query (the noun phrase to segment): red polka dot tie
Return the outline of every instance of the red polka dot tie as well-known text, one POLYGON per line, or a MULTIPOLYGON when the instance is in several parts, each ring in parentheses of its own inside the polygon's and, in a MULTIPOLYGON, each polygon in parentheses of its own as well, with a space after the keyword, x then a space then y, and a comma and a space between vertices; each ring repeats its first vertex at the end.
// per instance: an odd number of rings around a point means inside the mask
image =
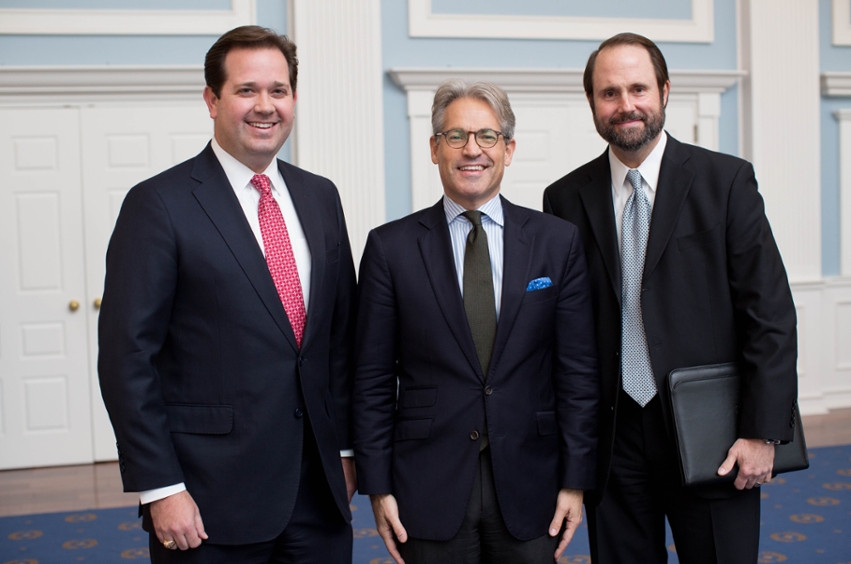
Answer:
POLYGON ((271 192, 271 183, 267 175, 256 175, 251 179, 251 183, 260 193, 258 215, 267 264, 278 293, 294 332, 297 345, 301 346, 306 316, 303 294, 296 263, 284 218, 277 203, 271 192))

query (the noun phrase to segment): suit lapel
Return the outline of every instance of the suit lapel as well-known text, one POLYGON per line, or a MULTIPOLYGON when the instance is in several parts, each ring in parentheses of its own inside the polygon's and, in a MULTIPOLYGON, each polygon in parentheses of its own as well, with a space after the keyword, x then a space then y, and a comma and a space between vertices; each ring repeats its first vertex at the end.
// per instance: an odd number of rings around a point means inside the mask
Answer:
POLYGON ((682 166, 689 157, 682 151, 680 143, 669 135, 663 157, 659 177, 656 196, 653 208, 643 276, 646 281, 654 270, 668 243, 678 220, 682 207, 694 180, 694 174, 682 166))
POLYGON ((611 175, 607 151, 592 162, 593 167, 589 172, 589 182, 579 190, 580 197, 585 208, 586 214, 605 265, 613 291, 617 297, 619 304, 621 299, 621 270, 620 257, 612 199, 611 175))
POLYGON ((420 221, 427 231, 417 240, 427 274, 438 304, 449 328, 458 342, 469 363, 482 378, 481 368, 467 319, 462 298, 457 279, 457 273, 453 258, 451 242, 442 200, 425 212, 420 221))
POLYGON ((271 277, 266 261, 233 190, 210 145, 196 158, 191 176, 200 183, 192 193, 219 232, 272 317, 291 343, 295 348, 295 337, 271 277))
POLYGON ((500 311, 492 358, 490 364, 491 368, 498 366, 501 355, 505 348, 515 320, 526 292, 526 287, 530 279, 530 268, 535 239, 524 231, 524 226, 528 219, 527 213, 502 197, 504 221, 503 241, 504 245, 503 256, 503 279, 500 311))
POLYGON ((322 223, 328 219, 324 218, 315 205, 315 195, 305 183, 303 175, 298 174, 298 170, 278 160, 278 167, 283 177, 295 208, 311 253, 310 293, 311 299, 307 314, 302 346, 308 341, 313 324, 311 320, 323 318, 322 308, 328 305, 319 299, 326 268, 325 243, 324 239, 325 227, 322 223))

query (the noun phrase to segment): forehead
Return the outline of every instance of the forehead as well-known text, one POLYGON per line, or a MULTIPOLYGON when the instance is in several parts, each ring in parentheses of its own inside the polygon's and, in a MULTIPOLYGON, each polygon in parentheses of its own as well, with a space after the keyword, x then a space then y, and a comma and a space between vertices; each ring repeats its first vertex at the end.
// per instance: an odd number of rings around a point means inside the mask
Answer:
POLYGON ((620 45, 601 50, 595 62, 593 74, 593 83, 595 91, 603 88, 633 84, 643 84, 649 87, 656 86, 655 71, 648 51, 641 46, 629 45, 620 45))
POLYGON ((467 130, 474 131, 485 128, 494 129, 498 129, 499 125, 498 119, 495 113, 488 103, 475 98, 460 98, 455 100, 447 106, 444 115, 444 127, 447 129, 461 128, 467 130))
POLYGON ((286 59, 280 50, 272 48, 260 48, 256 49, 240 48, 234 48, 227 53, 224 63, 227 81, 239 83, 249 81, 253 82, 257 81, 272 80, 289 84, 289 78, 288 65, 286 59))

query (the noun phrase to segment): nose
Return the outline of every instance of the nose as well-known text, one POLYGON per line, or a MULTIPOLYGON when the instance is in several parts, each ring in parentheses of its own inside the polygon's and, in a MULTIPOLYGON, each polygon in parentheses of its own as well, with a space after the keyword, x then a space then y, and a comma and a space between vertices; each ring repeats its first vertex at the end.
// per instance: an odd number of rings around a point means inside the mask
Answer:
POLYGON ((476 157, 482 152, 475 138, 476 132, 469 132, 468 135, 467 144, 462 148, 464 156, 476 157))
POLYGON ((619 110, 623 113, 628 113, 632 112, 635 108, 632 98, 629 93, 625 92, 619 96, 619 110))
POLYGON ((266 114, 270 113, 274 111, 274 107, 271 102, 271 98, 268 94, 264 92, 260 92, 256 101, 254 108, 254 112, 261 114, 266 114))

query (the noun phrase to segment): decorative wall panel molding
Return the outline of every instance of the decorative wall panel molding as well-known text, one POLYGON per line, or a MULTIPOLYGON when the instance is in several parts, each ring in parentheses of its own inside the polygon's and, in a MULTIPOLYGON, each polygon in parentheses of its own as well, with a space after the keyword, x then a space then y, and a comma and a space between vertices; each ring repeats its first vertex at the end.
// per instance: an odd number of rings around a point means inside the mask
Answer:
MULTIPOLYGON (((439 178, 428 152, 428 138, 432 135, 430 118, 433 95, 439 84, 446 79, 456 77, 469 82, 484 80, 500 85, 509 94, 517 119, 517 149, 513 165, 506 173, 503 193, 516 203, 540 209, 540 194, 545 186, 598 154, 606 147, 595 131, 582 85, 582 70, 570 69, 393 68, 387 71, 392 80, 406 91, 408 96, 408 115, 410 120, 412 211, 434 203, 443 194, 439 178), (532 151, 539 164, 524 166, 524 158, 531 158, 532 151)), ((672 87, 668 108, 667 130, 681 141, 698 144, 714 150, 718 150, 718 123, 721 94, 739 81, 744 73, 737 71, 670 71, 672 87)))
POLYGON ((48 9, 0 9, 0 34, 49 35, 219 35, 237 26, 256 23, 256 0, 231 0, 231 10, 132 10, 114 9, 104 10, 68 9, 64 10, 48 9))
POLYGON ((128 66, 0 67, 0 103, 33 105, 38 103, 59 104, 74 102, 121 100, 133 101, 172 100, 194 100, 203 105, 202 94, 205 84, 202 65, 185 66, 128 66))
POLYGON ((431 0, 408 0, 409 20, 409 34, 413 37, 495 38, 530 39, 602 40, 625 30, 629 30, 653 38, 658 42, 710 43, 714 40, 713 0, 691 0, 691 19, 652 19, 630 18, 543 16, 465 14, 442 14, 432 12, 431 0))
POLYGON ((851 0, 833 0, 832 7, 832 25, 833 31, 832 44, 838 46, 851 46, 851 0))
POLYGON ((821 74, 821 91, 824 96, 837 97, 851 97, 851 72, 826 72, 821 74))

